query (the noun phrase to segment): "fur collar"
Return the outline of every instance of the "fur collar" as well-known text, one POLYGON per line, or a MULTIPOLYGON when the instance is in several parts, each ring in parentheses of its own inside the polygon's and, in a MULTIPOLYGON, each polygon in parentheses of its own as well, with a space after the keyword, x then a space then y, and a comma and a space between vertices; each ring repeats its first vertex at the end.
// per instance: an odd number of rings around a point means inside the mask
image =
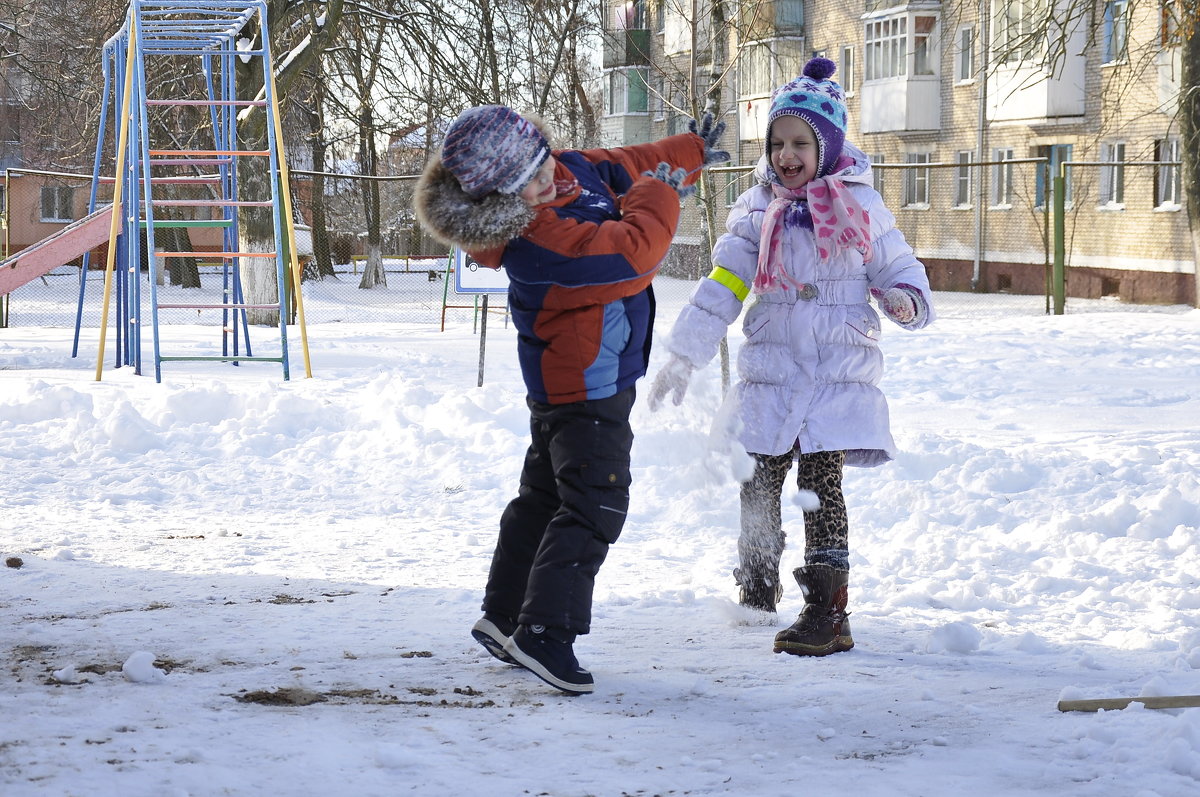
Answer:
POLYGON ((417 184, 414 197, 414 208, 418 221, 424 229, 443 243, 471 252, 500 248, 519 235, 534 219, 536 212, 517 195, 507 195, 494 192, 473 200, 462 190, 457 180, 442 163, 440 157, 434 156, 427 165, 417 184))

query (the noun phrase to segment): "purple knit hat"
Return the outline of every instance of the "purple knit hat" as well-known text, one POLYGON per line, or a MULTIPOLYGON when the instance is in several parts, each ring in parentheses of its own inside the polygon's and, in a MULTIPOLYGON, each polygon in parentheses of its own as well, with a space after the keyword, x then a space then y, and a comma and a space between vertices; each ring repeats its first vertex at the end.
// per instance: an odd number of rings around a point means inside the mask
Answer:
POLYGON ((836 70, 836 64, 829 59, 817 57, 807 62, 801 75, 775 91, 768 116, 766 138, 766 153, 770 157, 771 126, 777 118, 787 115, 800 117, 814 129, 819 146, 818 169, 817 178, 830 174, 842 151, 847 123, 847 112, 843 92, 839 84, 830 79, 836 70))
POLYGON ((508 107, 496 105, 484 105, 465 110, 450 126, 442 148, 442 162, 458 181, 467 195, 475 200, 489 193, 517 194, 531 181, 550 154, 549 145, 538 127, 508 107))

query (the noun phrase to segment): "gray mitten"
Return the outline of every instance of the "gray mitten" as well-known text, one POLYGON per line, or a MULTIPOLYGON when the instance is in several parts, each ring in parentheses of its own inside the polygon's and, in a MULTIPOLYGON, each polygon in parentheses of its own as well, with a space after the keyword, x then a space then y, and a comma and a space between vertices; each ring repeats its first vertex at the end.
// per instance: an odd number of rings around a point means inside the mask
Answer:
POLYGON ((671 165, 665 162, 659 162, 656 172, 647 171, 642 174, 664 182, 677 191, 681 200, 695 193, 696 189, 694 185, 688 186, 683 185, 689 173, 681 167, 672 171, 671 165))
POLYGON ((723 120, 714 125, 714 115, 710 112, 706 112, 698 123, 696 119, 689 120, 688 127, 689 131, 697 135, 703 139, 705 144, 704 157, 704 165, 708 166, 718 163, 730 161, 730 155, 728 151, 715 149, 719 139, 725 130, 726 124, 723 120))
POLYGON ((653 380, 648 398, 649 408, 653 413, 658 410, 668 393, 672 393, 672 401, 677 407, 682 401, 687 389, 691 375, 695 369, 691 362, 678 355, 672 354, 666 365, 660 370, 653 380))

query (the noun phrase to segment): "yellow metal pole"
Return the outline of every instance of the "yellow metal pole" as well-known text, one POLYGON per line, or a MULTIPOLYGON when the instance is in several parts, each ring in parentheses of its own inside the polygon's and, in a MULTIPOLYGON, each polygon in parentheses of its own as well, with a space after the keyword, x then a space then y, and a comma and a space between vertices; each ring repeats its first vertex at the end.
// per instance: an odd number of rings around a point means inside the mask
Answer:
POLYGON ((132 80, 135 53, 136 21, 131 12, 129 42, 127 50, 126 67, 121 115, 122 120, 117 144, 113 202, 107 256, 98 354, 95 380, 101 382, 109 310, 117 244, 117 239, 123 217, 122 205, 125 158, 129 129, 129 115, 132 90, 132 80))
MULTIPOLYGON (((273 105, 272 122, 275 128, 275 138, 278 151, 278 160, 280 175, 281 194, 283 199, 290 260, 293 276, 293 290, 295 295, 305 369, 306 378, 312 378, 311 364, 306 331, 306 323, 301 288, 301 272, 296 251, 294 222, 290 197, 290 188, 283 141, 283 135, 279 107, 279 96, 276 87, 274 69, 270 69, 271 92, 276 101, 273 105)), ((280 323, 286 323, 282 306, 280 323)))

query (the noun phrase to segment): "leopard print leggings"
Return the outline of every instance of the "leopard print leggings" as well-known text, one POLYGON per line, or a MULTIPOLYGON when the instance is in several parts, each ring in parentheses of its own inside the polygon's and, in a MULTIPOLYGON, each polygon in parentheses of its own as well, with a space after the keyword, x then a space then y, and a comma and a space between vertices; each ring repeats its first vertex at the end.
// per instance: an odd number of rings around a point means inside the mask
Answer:
MULTIPOLYGON (((757 464, 752 478, 741 486, 741 530, 738 545, 742 573, 749 579, 765 578, 767 583, 777 583, 779 565, 786 538, 781 519, 781 496, 784 483, 793 461, 793 454, 789 452, 781 455, 751 454, 757 464)), ((848 570, 848 517, 841 486, 845 451, 822 451, 798 456, 797 488, 815 493, 819 500, 819 507, 813 511, 804 510, 805 565, 826 564, 840 570, 848 570)))

